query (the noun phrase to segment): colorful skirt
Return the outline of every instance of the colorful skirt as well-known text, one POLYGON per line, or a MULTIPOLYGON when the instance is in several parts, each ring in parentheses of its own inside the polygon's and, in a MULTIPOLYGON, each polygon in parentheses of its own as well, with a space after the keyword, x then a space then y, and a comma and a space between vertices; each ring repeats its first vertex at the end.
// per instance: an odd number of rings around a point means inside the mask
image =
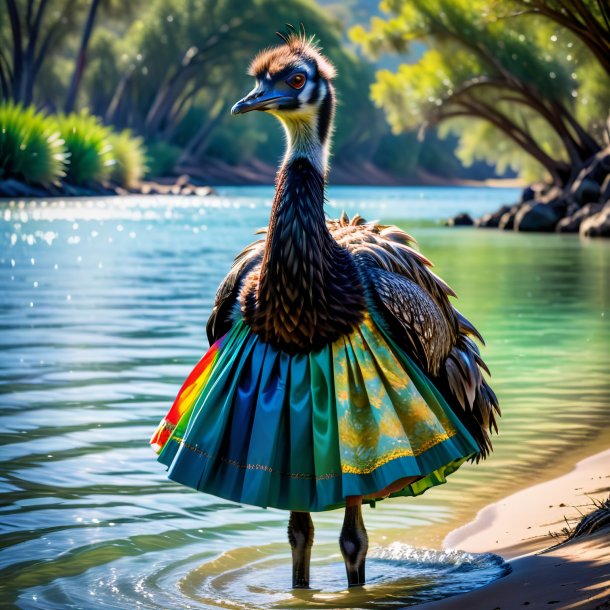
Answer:
POLYGON ((309 354, 287 354, 265 343, 242 322, 235 323, 231 330, 211 347, 186 380, 173 405, 151 440, 160 462, 168 466, 170 479, 192 488, 240 503, 298 511, 322 511, 345 506, 346 496, 375 494, 402 477, 419 477, 391 496, 414 496, 446 481, 446 477, 479 451, 477 445, 432 383, 369 315, 356 330, 327 347, 309 354))

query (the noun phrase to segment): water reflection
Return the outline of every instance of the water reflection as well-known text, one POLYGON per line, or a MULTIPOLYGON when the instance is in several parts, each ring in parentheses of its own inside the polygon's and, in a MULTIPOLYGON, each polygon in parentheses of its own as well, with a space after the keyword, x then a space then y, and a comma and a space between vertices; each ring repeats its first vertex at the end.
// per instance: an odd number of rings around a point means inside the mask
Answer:
MULTIPOLYGON (((259 192, 242 191, 239 196, 198 199, 140 198, 4 204, 0 226, 0 392, 1 509, 0 602, 27 607, 197 607, 218 605, 223 597, 239 608, 244 594, 285 597, 285 588, 270 579, 287 578, 289 565, 285 540, 286 515, 279 511, 241 507, 182 488, 168 481, 147 446, 147 439, 184 378, 206 347, 204 327, 214 294, 236 251, 251 240, 254 229, 265 224, 269 209, 259 192)), ((485 352, 505 414, 493 459, 479 466, 467 466, 451 477, 450 483, 415 500, 387 501, 364 513, 372 542, 386 549, 396 540, 424 546, 437 546, 446 530, 514 487, 540 479, 569 462, 574 453, 608 440, 607 416, 610 393, 606 364, 610 339, 610 246, 604 242, 581 242, 574 237, 522 235, 416 226, 410 228, 441 274, 460 295, 459 308, 475 322, 489 342, 485 352)), ((342 514, 335 512, 316 515, 315 564, 319 590, 295 604, 348 603, 340 591, 344 577, 336 545, 342 514)), ((403 602, 428 588, 417 573, 404 572, 409 562, 378 558, 370 563, 371 588, 358 603, 375 606, 382 590, 403 602)), ((361 202, 353 189, 336 196, 336 206, 354 210, 366 203, 368 216, 398 219, 425 214, 413 201, 428 201, 405 188, 403 199, 379 194, 379 206, 370 188, 361 202)), ((465 586, 498 567, 493 560, 465 586)), ((449 580, 441 567, 429 586, 449 580)), ((487 208, 502 202, 507 195, 497 192, 487 208)))

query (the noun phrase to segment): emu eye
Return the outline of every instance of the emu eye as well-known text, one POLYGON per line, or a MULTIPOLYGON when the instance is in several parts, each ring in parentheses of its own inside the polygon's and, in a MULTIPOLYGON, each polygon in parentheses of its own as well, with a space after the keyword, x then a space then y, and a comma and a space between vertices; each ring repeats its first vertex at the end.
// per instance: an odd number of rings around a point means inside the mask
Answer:
POLYGON ((304 85, 306 81, 306 76, 300 73, 298 73, 288 78, 287 82, 290 86, 296 89, 301 89, 304 85))

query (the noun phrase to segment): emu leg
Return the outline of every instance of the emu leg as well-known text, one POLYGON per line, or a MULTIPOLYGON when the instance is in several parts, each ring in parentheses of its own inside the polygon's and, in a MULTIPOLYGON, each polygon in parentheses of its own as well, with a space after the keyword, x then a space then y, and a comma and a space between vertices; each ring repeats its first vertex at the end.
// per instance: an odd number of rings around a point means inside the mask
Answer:
POLYGON ((314 535, 314 526, 309 512, 291 512, 288 527, 288 537, 292 552, 293 569, 292 570, 292 582, 293 588, 309 588, 310 565, 311 549, 313 545, 314 535))
POLYGON ((340 548, 345 562, 348 582, 348 587, 360 586, 365 584, 365 561, 368 548, 368 536, 364 524, 361 508, 362 497, 358 497, 357 503, 348 502, 345 511, 344 521, 339 541, 340 548))

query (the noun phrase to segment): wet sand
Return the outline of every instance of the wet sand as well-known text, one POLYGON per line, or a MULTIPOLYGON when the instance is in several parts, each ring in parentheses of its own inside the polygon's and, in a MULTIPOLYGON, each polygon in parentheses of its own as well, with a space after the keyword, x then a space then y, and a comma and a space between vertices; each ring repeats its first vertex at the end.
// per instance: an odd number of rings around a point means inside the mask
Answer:
POLYGON ((498 610, 551 608, 565 610, 604 610, 610 607, 610 527, 592 536, 556 546, 560 539, 553 536, 567 526, 574 527, 581 515, 591 512, 594 500, 605 500, 610 492, 610 449, 577 463, 570 473, 518 492, 482 510, 473 522, 449 534, 444 541, 445 548, 457 548, 474 552, 492 552, 511 560, 512 574, 470 593, 419 606, 423 610, 498 610))

